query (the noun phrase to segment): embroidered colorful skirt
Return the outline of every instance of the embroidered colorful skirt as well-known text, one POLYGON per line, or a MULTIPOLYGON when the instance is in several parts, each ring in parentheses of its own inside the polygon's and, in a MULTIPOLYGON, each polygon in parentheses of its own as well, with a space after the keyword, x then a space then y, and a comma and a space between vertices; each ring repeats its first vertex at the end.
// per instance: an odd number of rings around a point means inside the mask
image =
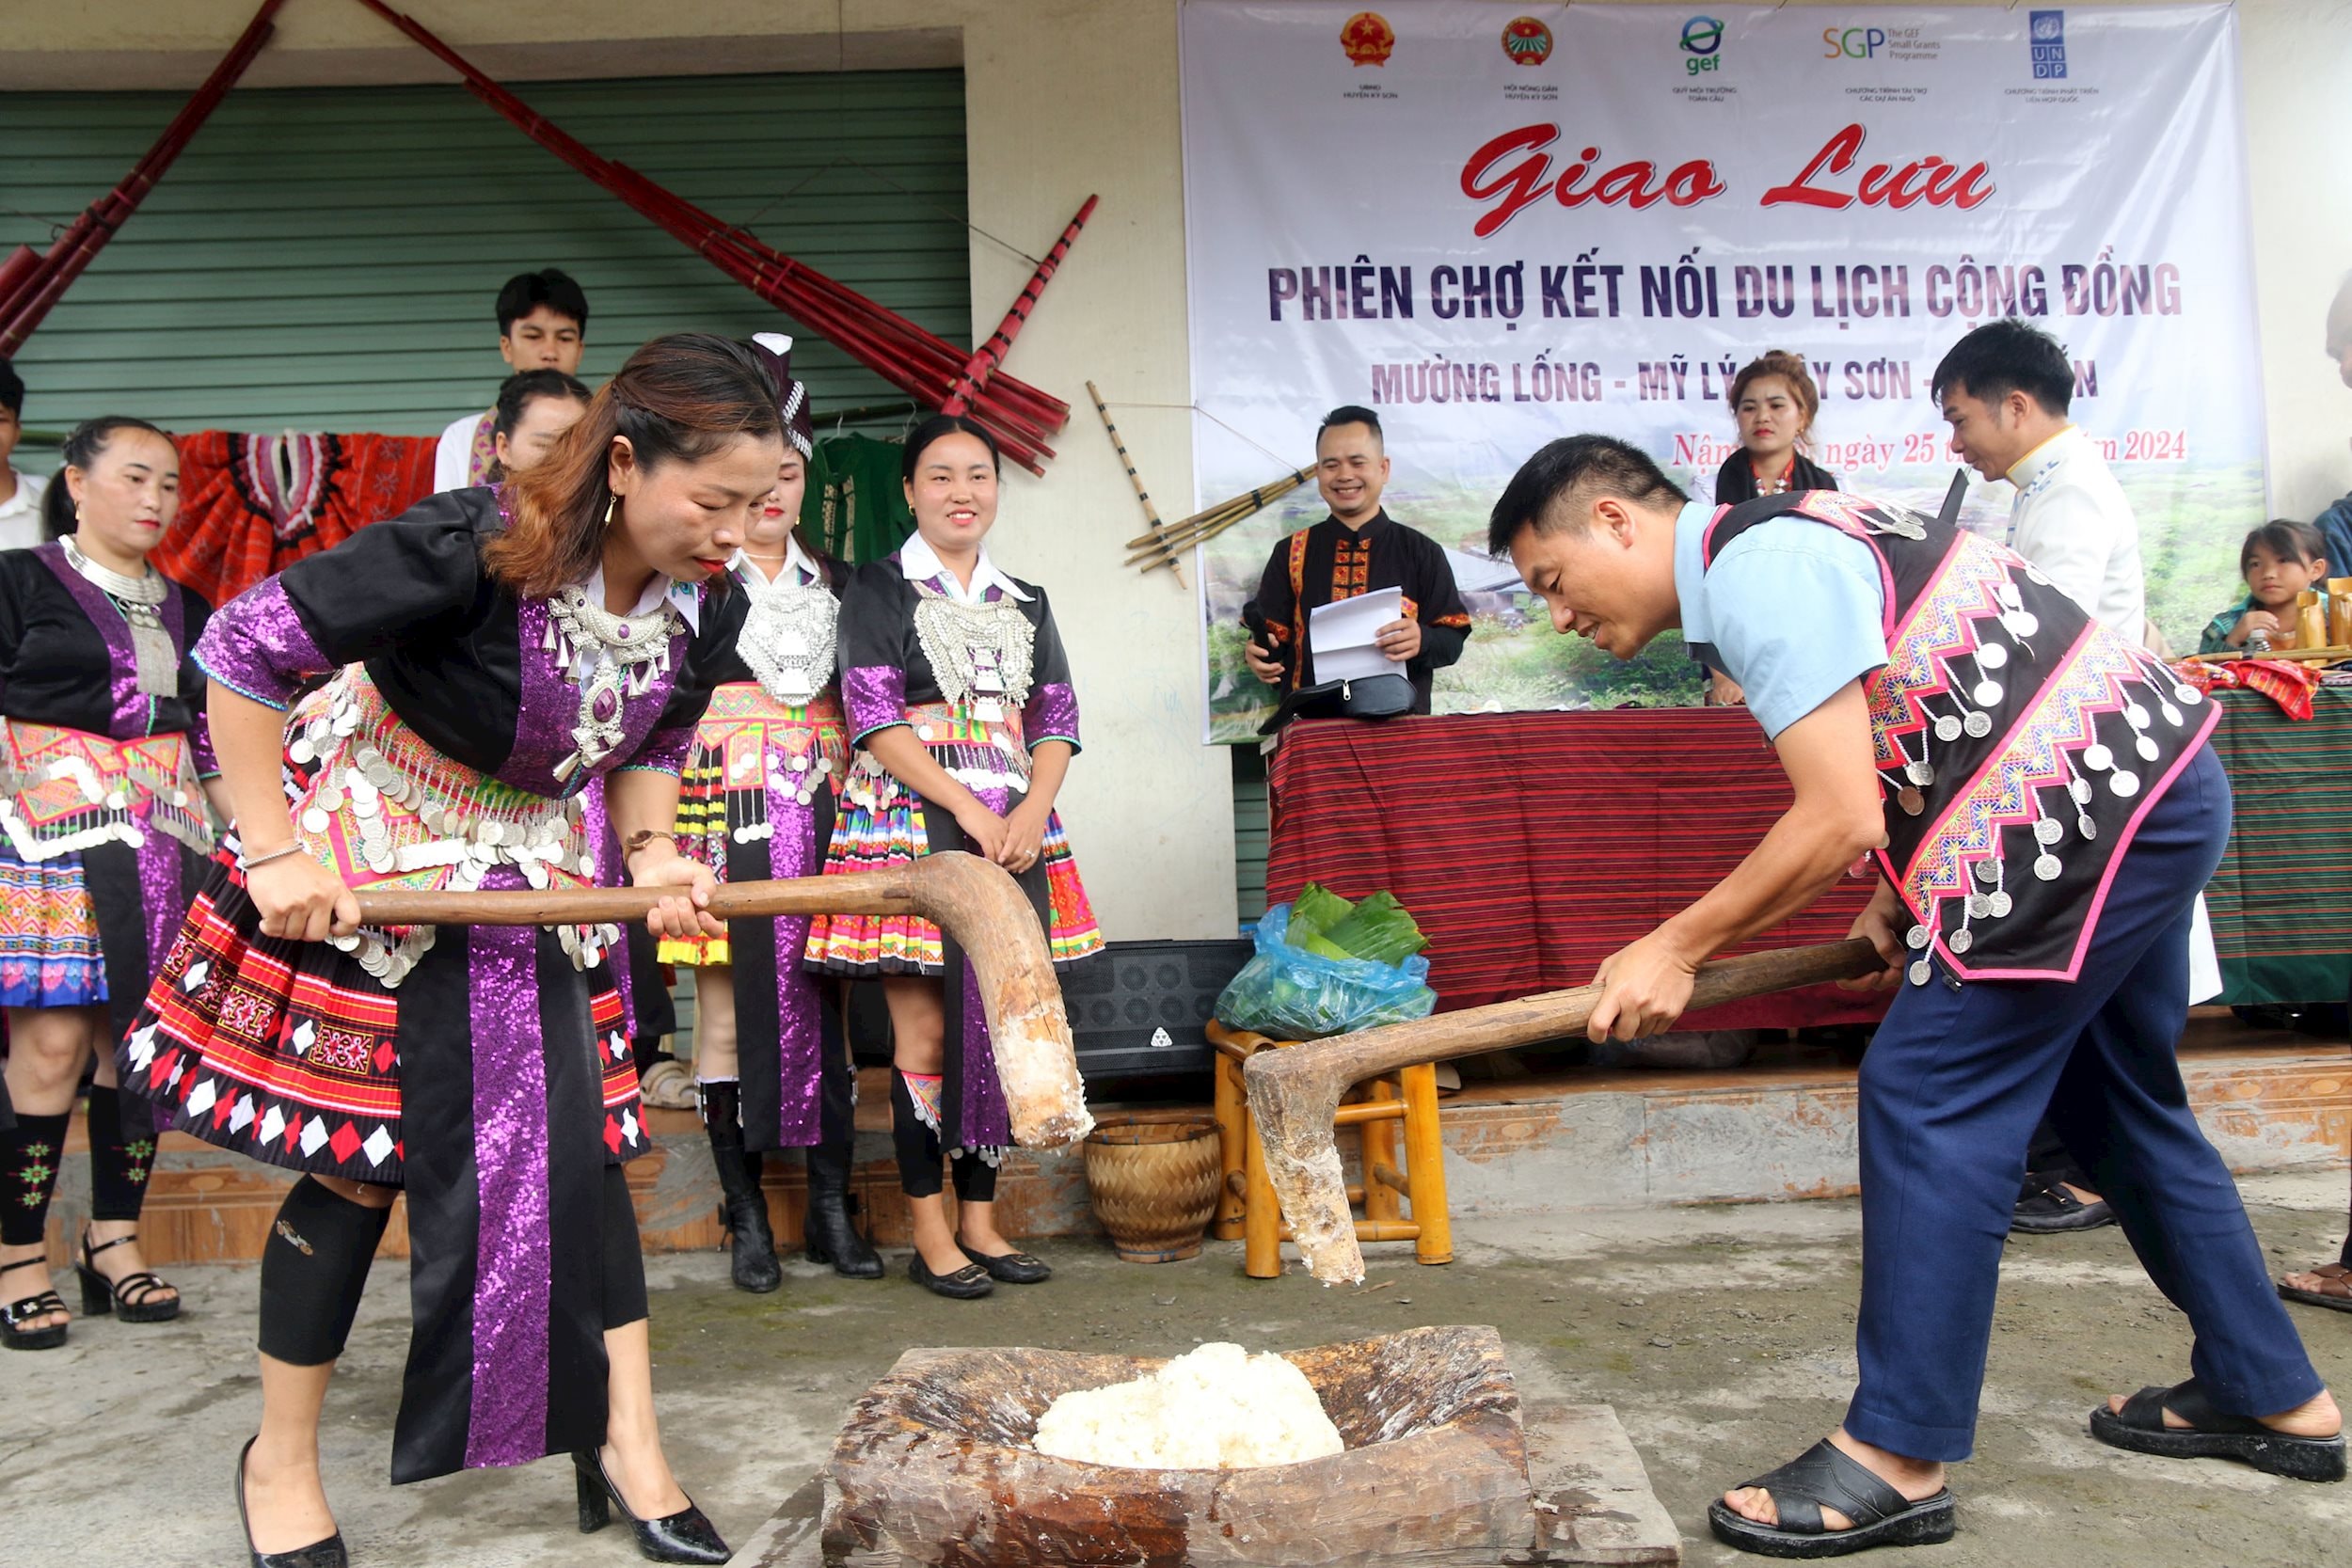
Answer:
POLYGON ((0 1006, 15 1009, 78 1006, 108 1001, 109 993, 92 895, 80 854, 69 851, 42 861, 25 863, 6 837, 0 837, 0 1006))
MULTIPOLYGON (((778 702, 755 681, 723 685, 714 690, 684 768, 677 829, 680 851, 710 867, 721 882, 817 876, 834 823, 835 798, 850 757, 839 699, 829 690, 805 705, 778 702)), ((818 982, 802 965, 810 916, 735 920, 724 938, 665 939, 660 951, 663 960, 715 970, 723 965, 735 1006, 741 1114, 746 1147, 753 1150, 815 1146, 822 1140, 820 1068, 840 1054, 839 1037, 818 982)))
MULTIPOLYGON (((943 1090, 943 1144, 993 1156, 1009 1144, 1009 1125, 976 983, 958 948, 931 922, 901 915, 832 915, 813 918, 805 956, 811 969, 854 977, 918 975, 946 980, 946 1067, 943 1090)), ((863 752, 850 770, 823 868, 828 875, 905 864, 925 854, 970 848, 953 815, 910 790, 863 752)), ((1008 705, 1003 718, 983 721, 967 705, 920 705, 908 709, 908 720, 931 756, 998 815, 1008 815, 1026 789, 1030 766, 1017 708, 1008 705)), ((1049 818, 1039 863, 1016 878, 1037 911, 1057 969, 1098 955, 1104 946, 1057 814, 1049 818)))
MULTIPOLYGON (((165 1109, 172 1127, 276 1166, 403 1187, 408 1196, 414 1331, 394 1448, 393 1480, 416 1481, 464 1467, 516 1464, 599 1442, 604 1420, 605 1167, 648 1148, 611 964, 612 928, 454 927, 377 931, 315 943, 267 937, 231 859, 216 861, 118 1055, 124 1087, 165 1109)), ((465 768, 406 731, 357 667, 299 705, 290 723, 286 764, 298 842, 354 888, 584 886, 580 819, 566 802, 525 795, 465 768)))
POLYGON ((87 733, 9 720, 0 739, 0 1006, 35 1008, 111 1003, 116 1032, 127 1027, 187 909, 212 841, 187 736, 175 733, 123 742, 87 733))

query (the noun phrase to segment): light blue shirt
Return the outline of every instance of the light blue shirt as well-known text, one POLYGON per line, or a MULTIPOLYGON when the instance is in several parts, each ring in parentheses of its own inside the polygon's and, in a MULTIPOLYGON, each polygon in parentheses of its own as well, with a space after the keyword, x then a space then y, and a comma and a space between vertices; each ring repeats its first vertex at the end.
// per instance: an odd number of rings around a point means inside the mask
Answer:
POLYGON ((1875 556, 1868 546, 1827 525, 1796 517, 1777 517, 1752 527, 1718 554, 1711 570, 1701 571, 1701 544, 1714 507, 1694 501, 1683 509, 1677 521, 1675 572, 1685 641, 1712 645, 1723 672, 1741 686, 1749 708, 1772 738, 1853 681, 1888 662, 1883 627, 1884 594, 1875 556))

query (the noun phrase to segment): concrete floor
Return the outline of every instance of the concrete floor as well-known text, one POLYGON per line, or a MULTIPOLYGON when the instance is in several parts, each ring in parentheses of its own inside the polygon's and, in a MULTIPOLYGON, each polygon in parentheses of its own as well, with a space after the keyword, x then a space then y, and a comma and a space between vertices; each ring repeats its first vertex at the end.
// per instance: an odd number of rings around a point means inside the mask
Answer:
MULTIPOLYGON (((717 1254, 652 1260, 658 1391, 676 1468, 723 1529, 739 1543, 822 1461, 846 1404, 911 1344, 1018 1344, 1173 1354, 1206 1338, 1285 1349, 1431 1323, 1490 1323, 1502 1329, 1516 1376, 1530 1392, 1616 1406, 1696 1564, 1748 1563, 1707 1534, 1705 1501, 1723 1486, 1783 1461, 1836 1423, 1852 1374, 1851 1322, 1858 1262, 1857 1210, 1850 1201, 1588 1212, 1462 1223, 1456 1264, 1422 1270, 1400 1248, 1375 1248, 1369 1289, 1325 1292, 1295 1273, 1276 1283, 1244 1279, 1235 1243, 1180 1265, 1124 1266, 1096 1243, 1041 1243, 1057 1281, 969 1305, 936 1300, 903 1280, 854 1283, 796 1264, 779 1295, 754 1299, 728 1290, 717 1254)), ((2118 1453, 2088 1439, 2083 1416, 2097 1397, 2185 1375, 2186 1324, 2144 1281, 2116 1231, 2011 1243, 1983 1402, 1980 1458, 1956 1474, 1963 1534, 1917 1560, 1940 1568, 2265 1567, 2341 1562, 2352 1526, 2352 1489, 2283 1482, 2227 1465, 2170 1463, 2118 1453)), ((63 1352, 0 1356, 0 1565, 61 1568, 97 1561, 215 1568, 244 1561, 229 1479, 255 1415, 250 1266, 213 1265, 174 1270, 192 1306, 175 1326, 79 1325, 63 1352)), ((569 1471, 559 1460, 394 1490, 383 1482, 406 1331, 405 1266, 381 1265, 328 1408, 327 1478, 356 1564, 518 1568, 638 1561, 619 1530, 587 1541, 573 1532, 569 1471)), ((2335 1169, 2249 1179, 2245 1190, 2265 1246, 2280 1268, 2332 1257, 2344 1230, 2345 1175, 2335 1169)), ((2352 1315, 2295 1309, 2322 1372, 2352 1389, 2352 1315)))

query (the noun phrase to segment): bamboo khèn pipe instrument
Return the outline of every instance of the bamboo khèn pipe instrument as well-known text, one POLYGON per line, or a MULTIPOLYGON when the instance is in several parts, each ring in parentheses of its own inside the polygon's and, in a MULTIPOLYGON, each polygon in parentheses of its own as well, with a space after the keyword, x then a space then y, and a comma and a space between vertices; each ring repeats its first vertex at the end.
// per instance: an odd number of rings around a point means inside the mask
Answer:
MULTIPOLYGON (((1157 540, 1163 535, 1164 525, 1115 424, 1103 397, 1093 382, 1089 380, 1086 383, 1087 388, 1141 506, 1151 530, 1146 538, 1157 540)), ((1185 587, 1182 570, 1171 551, 1167 562, 1180 588, 1185 587)))
MULTIPOLYGON (((1597 985, 1586 985, 1255 1053, 1245 1064, 1245 1082, 1254 1126, 1279 1204, 1314 1277, 1325 1283, 1361 1283, 1364 1271, 1335 1139, 1334 1119, 1341 1097, 1353 1084, 1402 1068, 1584 1033, 1602 990, 1597 985)), ((1869 974, 1885 967, 1870 942, 1858 939, 1771 951, 1709 962, 1699 969, 1689 1006, 1698 1008, 1771 992, 1869 974)))
POLYGON ((1285 477, 1240 495, 1169 526, 1163 536, 1144 535, 1129 542, 1130 556, 1124 564, 1140 566, 1145 573, 1169 563, 1182 552, 1205 544, 1222 532, 1263 509, 1311 476, 1312 469, 1299 469, 1285 477))
MULTIPOLYGON (((707 908, 718 919, 823 913, 913 914, 938 925, 964 952, 977 980, 1015 1143, 1031 1148, 1073 1145, 1093 1129, 1075 1060, 1073 1037, 1043 931, 1028 900, 1009 874, 992 863, 964 852, 939 852, 900 866, 838 875, 722 884, 707 908)), ((444 925, 531 926, 602 924, 642 920, 655 903, 680 891, 675 888, 514 890, 461 892, 358 891, 361 924, 371 927, 444 925)))

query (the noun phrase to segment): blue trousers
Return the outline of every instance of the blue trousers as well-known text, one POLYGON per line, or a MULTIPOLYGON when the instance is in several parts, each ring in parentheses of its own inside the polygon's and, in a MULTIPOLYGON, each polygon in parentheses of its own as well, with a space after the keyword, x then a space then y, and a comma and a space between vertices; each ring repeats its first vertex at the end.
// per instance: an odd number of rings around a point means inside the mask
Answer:
POLYGON ((1860 1153, 1865 1259, 1857 1337, 1860 1379, 1844 1424, 1855 1438, 1920 1461, 1960 1461, 1971 1454, 2002 1254, 2032 1130, 2044 1111, 2113 1210, 2146 1273, 2194 1328, 2193 1371, 2220 1409, 2254 1417, 2300 1405, 2323 1387, 2275 1291, 2233 1180, 2192 1117, 2175 1053, 2186 1019, 2189 938, 2194 901, 2218 863, 2233 819, 2228 779, 2209 745, 2195 755, 2146 817, 2115 870, 2104 911, 2074 982, 1958 982, 1939 966, 1926 986, 1905 985, 1866 1054, 1860 1073, 1860 1153))

